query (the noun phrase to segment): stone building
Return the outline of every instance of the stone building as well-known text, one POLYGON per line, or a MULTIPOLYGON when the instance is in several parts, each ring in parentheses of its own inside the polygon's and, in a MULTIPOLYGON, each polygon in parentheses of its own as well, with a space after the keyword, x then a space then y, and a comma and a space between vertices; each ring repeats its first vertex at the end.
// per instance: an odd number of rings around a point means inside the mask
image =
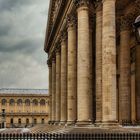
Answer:
POLYGON ((49 115, 48 117, 49 109, 49 100, 48 91, 46 90, 32 90, 26 89, 28 90, 14 89, 0 89, 0 117, 1 127, 4 127, 4 124, 6 128, 13 127, 31 127, 35 125, 40 124, 48 123, 48 121, 49 115), (5 116, 3 118, 3 114, 4 112, 5 116))
POLYGON ((50 104, 50 120, 52 123, 83 124, 90 124, 94 123, 99 124, 110 125, 121 124, 123 120, 128 121, 140 121, 140 49, 135 38, 133 24, 135 20, 140 14, 140 0, 65 0, 50 0, 50 4, 44 50, 48 55, 49 79, 49 91, 51 103, 50 104))

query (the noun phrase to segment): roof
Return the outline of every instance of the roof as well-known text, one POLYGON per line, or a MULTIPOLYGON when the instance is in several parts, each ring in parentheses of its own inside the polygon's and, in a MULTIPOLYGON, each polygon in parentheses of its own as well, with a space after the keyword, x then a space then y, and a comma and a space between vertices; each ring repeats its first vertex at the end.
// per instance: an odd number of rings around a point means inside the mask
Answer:
POLYGON ((17 89, 9 88, 5 89, 7 88, 3 88, 1 89, 0 90, 0 94, 29 94, 42 95, 48 95, 48 89, 17 89))

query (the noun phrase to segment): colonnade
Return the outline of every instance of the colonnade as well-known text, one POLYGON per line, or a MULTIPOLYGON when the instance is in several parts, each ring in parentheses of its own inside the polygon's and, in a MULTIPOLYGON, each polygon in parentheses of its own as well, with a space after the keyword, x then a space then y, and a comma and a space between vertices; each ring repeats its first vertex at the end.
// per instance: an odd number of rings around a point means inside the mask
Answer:
MULTIPOLYGON (((116 12, 115 10, 116 0, 104 0, 97 4, 96 13, 96 18, 94 17, 95 22, 96 26, 91 22, 91 7, 90 0, 78 0, 75 2, 76 8, 76 16, 73 14, 69 14, 67 17, 67 30, 62 32, 61 31, 59 43, 56 43, 55 48, 48 61, 49 63, 49 92, 51 96, 50 101, 50 121, 57 123, 80 124, 90 124, 93 122, 105 124, 116 124, 120 120, 131 120, 131 108, 130 75, 130 48, 128 40, 130 40, 130 24, 126 25, 125 18, 122 19, 120 34, 120 75, 119 92, 117 92, 117 72, 116 47, 116 12), (93 101, 95 101, 96 106, 94 107, 93 101), (93 39, 94 34, 96 35, 95 39, 93 39), (95 66, 94 63, 94 56, 95 54, 95 66), (97 114, 96 115, 95 119, 93 114, 97 114), (95 91, 93 87, 95 83, 95 91), (95 77, 93 76, 94 74, 95 71, 95 77), (122 25, 125 23, 125 26, 122 25)), ((137 106, 140 105, 138 99, 137 106)))

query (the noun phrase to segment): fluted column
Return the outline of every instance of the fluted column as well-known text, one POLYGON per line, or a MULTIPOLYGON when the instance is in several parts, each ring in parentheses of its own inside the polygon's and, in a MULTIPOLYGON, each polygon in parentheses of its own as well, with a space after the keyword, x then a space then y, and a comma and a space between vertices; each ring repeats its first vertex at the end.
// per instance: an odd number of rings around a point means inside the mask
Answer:
POLYGON ((53 56, 52 61, 52 121, 55 121, 55 105, 56 99, 55 101, 56 89, 56 67, 55 56, 53 56))
POLYGON ((98 6, 96 10, 96 123, 100 123, 102 120, 102 4, 100 3, 98 3, 98 6))
POLYGON ((63 33, 61 41, 61 120, 60 118, 61 122, 61 123, 65 123, 67 120, 67 45, 66 38, 66 34, 63 33))
POLYGON ((117 117, 116 94, 116 33, 115 12, 116 7, 115 6, 116 1, 114 0, 103 0, 103 15, 102 40, 102 104, 103 110, 102 115, 102 119, 104 123, 105 124, 109 124, 117 121, 117 117))
POLYGON ((122 17, 121 23, 120 40, 120 82, 119 97, 120 101, 118 102, 120 103, 119 108, 119 116, 120 114, 119 120, 121 123, 123 119, 124 120, 130 121, 131 119, 131 101, 130 82, 130 69, 131 71, 130 62, 130 42, 129 44, 130 38, 130 23, 127 19, 129 18, 127 17, 122 17))
POLYGON ((70 15, 68 17, 68 30, 67 28, 68 34, 68 68, 67 72, 68 70, 67 83, 67 106, 68 104, 67 109, 67 121, 68 125, 70 122, 70 124, 75 122, 77 118, 77 45, 76 28, 76 20, 74 16, 70 15))
POLYGON ((52 64, 51 60, 48 60, 47 62, 49 70, 49 121, 52 121, 52 64))
POLYGON ((54 117, 56 117, 55 121, 58 122, 60 121, 60 109, 61 111, 60 104, 60 94, 61 88, 60 90, 61 86, 61 58, 60 49, 60 45, 59 48, 56 49, 56 100, 55 104, 56 112, 56 116, 54 117))
POLYGON ((77 54, 78 58, 77 63, 77 100, 78 98, 77 105, 78 112, 77 117, 77 122, 79 122, 81 124, 86 124, 92 122, 93 109, 92 102, 92 98, 93 98, 91 94, 91 79, 90 75, 91 73, 90 69, 92 64, 90 62, 91 55, 90 42, 90 29, 89 24, 90 26, 89 11, 89 0, 78 0, 77 6, 78 26, 78 49, 77 54))
POLYGON ((136 117, 137 121, 139 121, 140 123, 140 45, 136 45, 136 117))

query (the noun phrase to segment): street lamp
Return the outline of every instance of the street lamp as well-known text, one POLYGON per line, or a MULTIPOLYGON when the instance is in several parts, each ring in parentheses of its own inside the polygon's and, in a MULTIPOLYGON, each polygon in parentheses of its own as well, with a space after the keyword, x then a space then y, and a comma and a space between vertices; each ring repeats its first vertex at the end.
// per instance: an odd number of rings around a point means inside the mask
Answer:
POLYGON ((136 19, 134 24, 135 30, 136 39, 139 45, 140 43, 140 14, 136 19))

